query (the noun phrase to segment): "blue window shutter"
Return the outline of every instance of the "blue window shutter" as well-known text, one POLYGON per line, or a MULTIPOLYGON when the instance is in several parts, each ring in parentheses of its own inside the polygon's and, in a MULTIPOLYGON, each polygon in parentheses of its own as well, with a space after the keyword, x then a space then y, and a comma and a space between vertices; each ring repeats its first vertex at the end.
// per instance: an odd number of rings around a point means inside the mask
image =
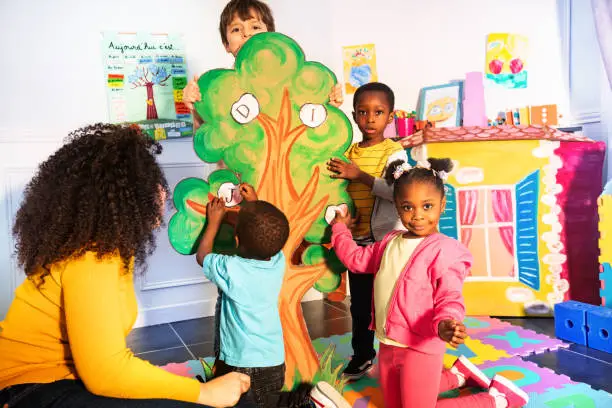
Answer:
POLYGON ((518 263, 518 269, 519 281, 531 288, 535 290, 540 290, 540 268, 538 252, 538 201, 539 179, 539 169, 532 173, 516 184, 515 190, 516 204, 516 227, 515 231, 516 239, 516 255, 518 263))
POLYGON ((446 207, 444 213, 440 216, 439 226, 440 232, 454 239, 458 239, 457 212, 456 194, 455 189, 451 184, 445 184, 446 207))
POLYGON ((405 148, 408 159, 408 164, 412 165, 410 166, 414 166, 418 163, 412 158, 411 153, 412 148, 413 147, 405 148))

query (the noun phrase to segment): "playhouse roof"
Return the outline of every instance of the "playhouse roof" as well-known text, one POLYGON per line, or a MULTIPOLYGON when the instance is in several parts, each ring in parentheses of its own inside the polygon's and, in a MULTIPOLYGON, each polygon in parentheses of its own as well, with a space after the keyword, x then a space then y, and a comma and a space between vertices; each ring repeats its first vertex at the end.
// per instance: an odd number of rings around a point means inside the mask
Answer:
POLYGON ((524 126, 503 125, 501 126, 477 127, 430 128, 427 128, 422 131, 406 137, 399 140, 403 147, 411 147, 426 143, 488 141, 492 140, 496 141, 503 140, 550 140, 567 141, 594 142, 585 136, 564 132, 551 127, 534 125, 524 126))

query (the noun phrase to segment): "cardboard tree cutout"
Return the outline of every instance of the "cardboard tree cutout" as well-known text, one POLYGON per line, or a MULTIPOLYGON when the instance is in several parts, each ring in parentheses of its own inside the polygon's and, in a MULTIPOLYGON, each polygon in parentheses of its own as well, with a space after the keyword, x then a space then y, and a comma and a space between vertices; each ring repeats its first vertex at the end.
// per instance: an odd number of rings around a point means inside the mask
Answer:
MULTIPOLYGON (((259 198, 272 203, 285 213, 290 223, 290 236, 284 249, 287 265, 279 301, 279 309, 285 339, 286 383, 290 387, 295 379, 311 380, 318 369, 318 358, 312 346, 302 313, 301 300, 314 283, 319 290, 333 291, 341 281, 338 272, 344 269, 325 244, 329 242, 330 234, 328 222, 333 216, 336 205, 352 204, 346 190, 347 181, 331 179, 325 168, 326 161, 331 157, 342 157, 352 140, 352 129, 349 121, 342 111, 328 104, 329 93, 336 81, 334 74, 321 63, 306 61, 302 49, 291 39, 279 33, 262 33, 251 38, 241 49, 237 56, 234 69, 214 69, 202 75, 197 81, 204 99, 194 106, 204 122, 194 136, 194 149, 203 161, 213 163, 223 160, 229 169, 212 172, 207 182, 199 179, 186 179, 177 185, 174 196, 177 212, 169 223, 170 242, 179 253, 188 254, 195 253, 205 222, 205 206, 211 196, 223 196, 228 207, 238 208, 240 198, 236 187, 241 181, 254 185, 259 198), (293 255, 305 242, 309 245, 302 256, 302 262, 299 266, 292 262, 293 255)), ((217 250, 228 250, 234 245, 231 227, 225 225, 216 240, 217 250)))

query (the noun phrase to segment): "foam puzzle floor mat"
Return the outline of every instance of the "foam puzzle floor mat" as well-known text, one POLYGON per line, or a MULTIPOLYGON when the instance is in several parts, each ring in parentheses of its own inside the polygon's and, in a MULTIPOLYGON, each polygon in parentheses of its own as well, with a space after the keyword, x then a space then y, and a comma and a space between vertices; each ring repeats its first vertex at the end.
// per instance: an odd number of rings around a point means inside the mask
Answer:
MULTIPOLYGON (((520 357, 569 347, 568 343, 489 317, 469 317, 464 321, 470 337, 457 349, 447 348, 444 360, 445 366, 449 367, 459 355, 464 355, 483 370, 489 377, 500 374, 510 379, 529 394, 530 401, 527 407, 534 408, 597 408, 612 407, 612 394, 599 390, 592 389, 588 384, 574 382, 567 376, 558 374, 547 368, 540 367, 533 362, 525 361, 520 357)), ((356 408, 383 408, 382 395, 379 388, 377 363, 366 377, 345 386, 344 397, 356 408)), ((351 333, 312 340, 317 353, 322 353, 332 343, 336 347, 331 366, 344 365, 352 355, 351 340, 351 333)), ((193 377, 203 374, 202 364, 197 360, 191 360, 184 363, 171 363, 162 368, 183 376, 193 377)), ((481 391, 472 389, 462 389, 441 394, 441 399, 481 391)), ((205 361, 212 363, 213 357, 206 357, 205 361)))

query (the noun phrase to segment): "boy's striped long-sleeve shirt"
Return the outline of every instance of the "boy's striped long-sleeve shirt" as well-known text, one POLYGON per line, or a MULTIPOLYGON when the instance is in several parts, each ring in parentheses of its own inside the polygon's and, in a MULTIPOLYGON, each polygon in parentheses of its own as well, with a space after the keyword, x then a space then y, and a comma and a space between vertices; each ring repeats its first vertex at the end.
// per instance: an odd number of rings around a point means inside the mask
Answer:
POLYGON ((347 190, 354 202, 358 219, 354 232, 354 238, 358 241, 367 241, 378 240, 392 229, 403 229, 392 201, 393 186, 389 186, 382 178, 389 163, 398 159, 407 161, 406 152, 400 144, 389 139, 385 139, 384 141, 375 145, 361 148, 358 143, 353 144, 344 155, 364 172, 376 178, 372 188, 360 182, 351 181, 347 190))

